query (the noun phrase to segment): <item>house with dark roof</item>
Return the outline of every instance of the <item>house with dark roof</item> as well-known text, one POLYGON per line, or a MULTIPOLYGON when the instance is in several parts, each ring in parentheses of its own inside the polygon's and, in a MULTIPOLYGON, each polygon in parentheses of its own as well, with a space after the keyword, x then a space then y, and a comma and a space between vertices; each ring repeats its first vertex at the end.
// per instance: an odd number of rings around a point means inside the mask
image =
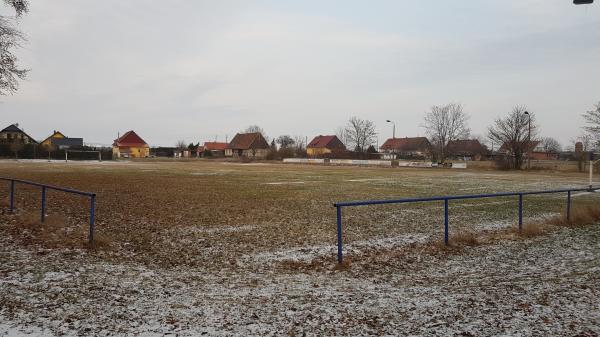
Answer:
POLYGON ((0 131, 0 143, 9 144, 15 143, 30 144, 37 144, 37 141, 23 131, 19 127, 16 123, 5 128, 0 131))
POLYGON ((328 135, 324 136, 320 135, 314 138, 307 146, 307 155, 310 157, 316 157, 321 156, 335 152, 342 152, 346 151, 346 148, 342 141, 335 135, 328 135))
POLYGON ((270 147, 268 143, 261 133, 255 132, 257 133, 237 133, 235 136, 227 146, 225 150, 225 156, 228 157, 240 158, 245 157, 245 158, 264 159, 266 158, 270 147))
POLYGON ((43 146, 53 146, 59 149, 66 149, 79 147, 83 147, 83 138, 75 138, 67 137, 59 131, 54 130, 52 135, 48 137, 40 143, 43 146))
POLYGON ((422 159, 429 158, 431 154, 431 145, 429 141, 426 137, 406 137, 404 138, 388 138, 380 147, 380 151, 384 153, 385 156, 393 159, 398 158, 407 158, 411 159, 416 158, 422 159))
POLYGON ((113 157, 118 158, 145 158, 149 157, 150 153, 149 145, 138 135, 132 130, 127 132, 118 138, 113 142, 113 157))
POLYGON ((480 160, 488 153, 487 148, 480 143, 477 139, 467 139, 465 140, 457 140, 449 141, 447 145, 446 150, 448 157, 461 159, 466 160, 480 160))
POLYGON ((228 143, 222 142, 205 142, 203 146, 199 146, 197 150, 197 156, 200 157, 212 156, 213 157, 221 157, 225 156, 225 152, 228 145, 228 143))

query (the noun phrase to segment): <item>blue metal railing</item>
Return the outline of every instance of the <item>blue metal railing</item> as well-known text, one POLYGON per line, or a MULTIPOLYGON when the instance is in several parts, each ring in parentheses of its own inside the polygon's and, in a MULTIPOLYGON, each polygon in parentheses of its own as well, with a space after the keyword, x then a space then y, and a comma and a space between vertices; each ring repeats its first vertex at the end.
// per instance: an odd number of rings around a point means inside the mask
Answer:
POLYGON ((43 184, 30 181, 10 178, 0 177, 0 180, 11 182, 10 183, 9 208, 11 213, 15 210, 14 203, 15 187, 16 183, 39 187, 41 188, 41 222, 43 223, 45 219, 46 207, 46 193, 47 189, 85 196, 90 198, 90 207, 89 230, 88 239, 89 243, 92 243, 94 238, 95 216, 95 207, 96 195, 95 193, 87 192, 66 188, 43 184))
POLYGON ((566 214, 567 220, 570 220, 571 210, 571 192, 585 191, 590 192, 600 190, 600 187, 590 187, 584 188, 577 188, 540 191, 512 192, 508 192, 489 194, 460 195, 454 196, 443 196, 416 198, 412 198, 385 200, 358 201, 344 202, 339 202, 334 204, 337 210, 337 255, 338 263, 342 263, 343 258, 342 227, 342 207, 349 207, 375 205, 412 203, 436 201, 444 201, 444 243, 448 246, 449 240, 449 200, 458 200, 501 197, 518 196, 518 222, 519 230, 522 230, 523 220, 523 195, 549 194, 560 193, 567 193, 567 201, 566 214))

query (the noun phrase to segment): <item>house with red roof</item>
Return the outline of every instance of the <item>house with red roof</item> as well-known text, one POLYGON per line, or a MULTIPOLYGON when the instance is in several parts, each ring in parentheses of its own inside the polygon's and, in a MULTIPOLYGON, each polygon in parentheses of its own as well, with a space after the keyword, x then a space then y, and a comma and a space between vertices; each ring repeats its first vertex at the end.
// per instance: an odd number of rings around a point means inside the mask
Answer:
MULTIPOLYGON (((530 141, 524 141, 520 147, 523 151, 524 158, 530 158, 533 160, 558 160, 559 155, 557 152, 549 151, 545 149, 541 141, 532 140, 530 141)), ((498 152, 499 154, 513 156, 511 144, 507 143, 503 143, 498 152)))
POLYGON ((197 157, 205 157, 209 156, 216 157, 222 157, 225 155, 225 151, 229 143, 221 142, 205 142, 203 146, 199 146, 197 152, 197 157))
POLYGON ((270 147, 268 143, 261 133, 256 132, 254 133, 237 133, 235 136, 227 146, 225 150, 225 156, 227 157, 242 158, 265 159, 269 151, 270 147))
POLYGON ((466 160, 481 160, 482 157, 488 154, 487 148, 480 143, 477 139, 468 139, 464 140, 457 140, 449 141, 446 148, 446 151, 449 157, 459 158, 466 160))
POLYGON ((127 132, 121 136, 113 142, 113 158, 146 158, 150 156, 149 146, 143 139, 132 130, 127 132))
POLYGON ((328 135, 324 136, 320 135, 314 138, 307 146, 307 155, 310 157, 317 157, 325 155, 330 153, 337 152, 342 152, 346 151, 346 148, 342 141, 335 135, 328 135))
POLYGON ((388 157, 393 158, 419 158, 423 159, 431 157, 431 145, 429 141, 426 137, 406 137, 404 138, 389 138, 380 146, 380 150, 388 157))

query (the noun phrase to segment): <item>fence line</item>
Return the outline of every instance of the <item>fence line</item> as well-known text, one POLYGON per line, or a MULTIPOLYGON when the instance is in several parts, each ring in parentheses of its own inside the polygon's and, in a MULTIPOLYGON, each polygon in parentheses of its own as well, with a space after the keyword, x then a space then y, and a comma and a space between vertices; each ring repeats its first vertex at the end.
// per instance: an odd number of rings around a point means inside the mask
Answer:
POLYGON ((53 190, 90 197, 90 207, 89 230, 88 239, 89 243, 92 243, 94 238, 95 220, 95 209, 96 195, 95 193, 87 192, 66 188, 34 182, 25 180, 2 177, 0 177, 1 180, 10 182, 9 208, 11 213, 13 213, 15 208, 14 205, 14 199, 16 183, 33 186, 41 188, 41 222, 43 223, 45 219, 46 207, 46 190, 53 190))
POLYGON ((342 207, 352 207, 374 205, 411 203, 437 201, 444 201, 444 242, 447 246, 449 242, 449 200, 456 200, 490 198, 499 197, 518 196, 518 222, 519 230, 522 230, 523 220, 523 195, 553 194, 558 193, 567 193, 567 201, 566 214, 567 220, 570 220, 571 208, 571 193, 583 191, 591 192, 600 190, 600 187, 594 187, 590 186, 586 188, 578 188, 538 191, 512 192, 506 192, 490 194, 476 194, 468 195, 446 196, 427 197, 384 200, 356 201, 334 203, 337 212, 337 257, 338 263, 342 263, 343 259, 343 247, 342 238, 343 234, 342 221, 342 207))

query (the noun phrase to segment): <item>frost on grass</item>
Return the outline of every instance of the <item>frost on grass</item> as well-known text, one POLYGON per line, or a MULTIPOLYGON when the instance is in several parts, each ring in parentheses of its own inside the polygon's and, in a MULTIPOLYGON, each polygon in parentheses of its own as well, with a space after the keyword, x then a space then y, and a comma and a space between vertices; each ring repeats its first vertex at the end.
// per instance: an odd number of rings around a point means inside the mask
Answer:
MULTIPOLYGON (((0 163, 0 171, 22 178, 98 192, 97 230, 110 244, 110 249, 87 250, 77 245, 48 244, 36 237, 36 225, 24 227, 17 218, 0 209, 0 335, 88 335, 195 336, 203 334, 229 336, 278 335, 453 335, 590 336, 599 335, 600 226, 563 228, 543 235, 448 249, 427 250, 429 241, 443 238, 443 209, 440 204, 344 209, 344 241, 348 268, 335 269, 336 239, 334 201, 379 199, 446 194, 495 192, 575 186, 580 176, 508 173, 488 174, 470 172, 277 165, 245 165, 200 161, 196 162, 134 163, 107 165, 101 171, 93 164, 0 163), (300 182, 307 184, 264 185, 265 182, 300 182), (287 260, 290 266, 315 266, 298 270, 282 267, 287 260)), ((450 235, 464 231, 500 231, 515 223, 516 199, 450 203, 450 235)), ((87 223, 87 201, 51 193, 47 209, 65 218, 69 229, 87 223)), ((564 211, 565 201, 551 196, 525 199, 526 219, 564 211)), ((40 191, 20 189, 17 199, 18 210, 37 210, 40 191)), ((596 195, 584 194, 575 197, 574 210, 583 204, 598 205, 596 195)), ((64 227, 50 234, 62 235, 64 227)))

